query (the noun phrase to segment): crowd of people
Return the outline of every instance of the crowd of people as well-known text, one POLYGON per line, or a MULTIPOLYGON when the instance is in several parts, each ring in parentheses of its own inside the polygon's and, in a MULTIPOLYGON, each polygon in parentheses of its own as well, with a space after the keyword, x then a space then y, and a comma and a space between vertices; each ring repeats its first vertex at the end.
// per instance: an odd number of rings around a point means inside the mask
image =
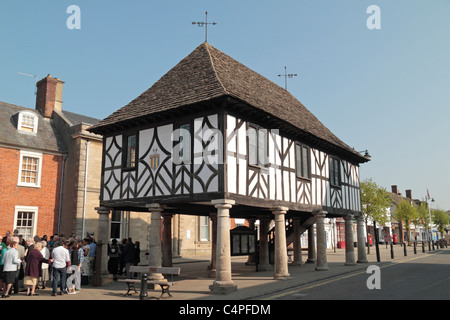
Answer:
POLYGON ((113 275, 113 279, 117 280, 120 275, 130 276, 129 269, 131 265, 138 265, 140 261, 140 241, 133 243, 131 238, 124 238, 119 245, 117 239, 112 239, 112 243, 108 245, 108 254, 109 258, 108 263, 108 271, 113 275))
POLYGON ((6 298, 13 294, 25 291, 27 296, 39 295, 35 290, 45 289, 48 281, 52 281, 52 296, 67 294, 76 294, 83 285, 87 285, 89 276, 93 275, 95 261, 96 245, 94 238, 90 236, 80 240, 74 233, 68 239, 62 234, 55 234, 48 239, 46 235, 25 240, 22 236, 18 234, 18 230, 14 230, 13 234, 7 232, 0 244, 0 291, 2 291, 2 298, 6 298))

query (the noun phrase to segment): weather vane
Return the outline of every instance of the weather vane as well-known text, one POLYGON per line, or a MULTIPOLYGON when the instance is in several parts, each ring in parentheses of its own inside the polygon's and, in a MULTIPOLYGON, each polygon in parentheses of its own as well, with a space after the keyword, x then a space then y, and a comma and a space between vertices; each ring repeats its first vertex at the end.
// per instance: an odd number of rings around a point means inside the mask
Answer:
POLYGON ((214 25, 218 24, 216 22, 212 22, 208 23, 207 17, 208 13, 207 11, 205 12, 206 18, 205 22, 192 22, 193 25, 197 24, 200 28, 201 27, 205 26, 205 42, 207 42, 207 34, 208 24, 214 25))
POLYGON ((286 74, 282 75, 281 74, 277 76, 282 77, 286 78, 285 79, 285 88, 287 91, 287 78, 297 77, 296 76, 298 75, 296 74, 288 74, 287 72, 287 68, 285 65, 284 70, 285 68, 285 73, 286 74))

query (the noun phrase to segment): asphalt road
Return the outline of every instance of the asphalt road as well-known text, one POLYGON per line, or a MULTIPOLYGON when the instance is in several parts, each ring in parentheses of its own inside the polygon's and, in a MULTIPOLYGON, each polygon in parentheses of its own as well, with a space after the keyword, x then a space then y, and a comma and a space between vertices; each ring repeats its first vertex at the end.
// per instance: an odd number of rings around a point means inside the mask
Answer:
POLYGON ((294 288, 259 298, 266 300, 368 300, 450 300, 450 251, 445 250, 419 257, 413 256, 399 262, 388 262, 375 267, 375 271, 368 269, 362 271, 341 275, 314 283, 294 288))

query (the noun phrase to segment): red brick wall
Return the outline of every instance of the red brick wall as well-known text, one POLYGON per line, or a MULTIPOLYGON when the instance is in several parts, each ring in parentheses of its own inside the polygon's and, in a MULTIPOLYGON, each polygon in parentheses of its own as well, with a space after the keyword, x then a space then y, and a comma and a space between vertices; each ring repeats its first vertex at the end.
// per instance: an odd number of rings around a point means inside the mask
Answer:
POLYGON ((20 150, 5 148, 0 147, 0 192, 1 196, 0 205, 0 235, 4 236, 7 230, 13 232, 14 220, 15 206, 29 206, 38 207, 38 216, 36 232, 40 236, 54 234, 57 230, 59 203, 59 196, 61 177, 61 172, 62 156, 56 155, 43 154, 42 161, 41 186, 40 188, 17 186, 19 172, 20 154, 20 150))

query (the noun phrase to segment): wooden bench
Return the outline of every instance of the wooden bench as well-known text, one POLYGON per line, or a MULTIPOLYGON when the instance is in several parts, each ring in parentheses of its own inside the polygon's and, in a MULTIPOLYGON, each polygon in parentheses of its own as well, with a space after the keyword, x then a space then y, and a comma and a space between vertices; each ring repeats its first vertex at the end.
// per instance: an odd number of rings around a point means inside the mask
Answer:
POLYGON ((180 268, 174 267, 160 267, 138 266, 130 266, 129 273, 132 274, 138 273, 138 277, 136 278, 118 279, 119 282, 126 282, 128 286, 128 290, 125 296, 131 295, 130 292, 133 291, 137 293, 136 287, 136 283, 140 283, 143 281, 142 277, 144 274, 155 273, 160 273, 164 275, 171 275, 171 281, 163 280, 147 280, 147 284, 159 285, 161 289, 161 295, 158 299, 164 298, 163 297, 166 293, 169 297, 173 297, 170 292, 170 287, 174 285, 173 276, 180 274, 180 268))

